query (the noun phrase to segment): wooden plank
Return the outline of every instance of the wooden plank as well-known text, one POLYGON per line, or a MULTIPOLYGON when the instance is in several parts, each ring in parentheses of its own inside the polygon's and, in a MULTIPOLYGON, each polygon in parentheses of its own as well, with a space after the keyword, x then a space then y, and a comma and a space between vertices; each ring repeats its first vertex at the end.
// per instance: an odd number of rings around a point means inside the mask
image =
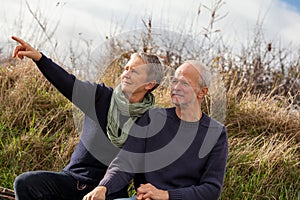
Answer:
POLYGON ((13 190, 1 187, 0 188, 0 200, 15 200, 14 190, 13 192, 13 190))

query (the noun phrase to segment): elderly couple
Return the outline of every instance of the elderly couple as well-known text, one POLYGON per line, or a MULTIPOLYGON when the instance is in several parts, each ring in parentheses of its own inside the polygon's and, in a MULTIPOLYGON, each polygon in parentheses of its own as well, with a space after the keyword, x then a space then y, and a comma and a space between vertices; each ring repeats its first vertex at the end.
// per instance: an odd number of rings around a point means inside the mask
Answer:
POLYGON ((102 84, 95 84, 78 80, 74 75, 70 74, 51 60, 21 39, 13 36, 12 39, 19 43, 14 50, 13 56, 22 59, 26 57, 32 59, 43 74, 63 95, 71 101, 85 113, 84 123, 81 138, 72 155, 69 163, 61 172, 40 171, 25 172, 16 178, 14 184, 16 198, 20 200, 38 199, 87 200, 122 199, 157 200, 177 199, 196 200, 209 200, 218 199, 221 192, 225 171, 228 153, 227 134, 224 126, 201 111, 201 103, 209 88, 211 76, 209 70, 197 61, 186 61, 176 69, 171 85, 171 100, 175 107, 169 108, 151 108, 154 104, 154 95, 150 92, 157 87, 163 77, 163 68, 157 56, 144 53, 133 53, 123 71, 120 85, 113 89, 102 84), (132 179, 137 193, 134 197, 128 197, 127 188, 132 179))

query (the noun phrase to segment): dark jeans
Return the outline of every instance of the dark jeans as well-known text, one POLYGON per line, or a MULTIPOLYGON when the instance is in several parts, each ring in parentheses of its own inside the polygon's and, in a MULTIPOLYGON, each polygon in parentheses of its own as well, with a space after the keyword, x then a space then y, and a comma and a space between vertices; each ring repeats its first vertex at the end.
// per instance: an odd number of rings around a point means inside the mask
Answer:
MULTIPOLYGON (((18 200, 78 200, 82 200, 83 196, 84 196, 95 188, 98 185, 96 184, 89 185, 78 181, 71 176, 63 172, 37 171, 27 172, 20 175, 15 179, 14 186, 16 198, 18 200)), ((127 193, 126 189, 121 193, 117 194, 107 197, 107 199, 114 199, 118 197, 126 197, 127 193), (126 192, 126 194, 123 193, 126 192)))

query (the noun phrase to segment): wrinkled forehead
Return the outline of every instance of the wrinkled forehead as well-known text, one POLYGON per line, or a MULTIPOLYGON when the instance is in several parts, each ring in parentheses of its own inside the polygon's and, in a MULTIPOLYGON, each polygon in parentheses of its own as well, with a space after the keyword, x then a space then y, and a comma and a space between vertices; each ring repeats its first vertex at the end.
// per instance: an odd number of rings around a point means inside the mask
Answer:
POLYGON ((192 64, 188 63, 183 63, 182 65, 177 68, 174 75, 176 75, 173 77, 179 78, 183 78, 191 80, 198 80, 200 76, 200 73, 192 64))

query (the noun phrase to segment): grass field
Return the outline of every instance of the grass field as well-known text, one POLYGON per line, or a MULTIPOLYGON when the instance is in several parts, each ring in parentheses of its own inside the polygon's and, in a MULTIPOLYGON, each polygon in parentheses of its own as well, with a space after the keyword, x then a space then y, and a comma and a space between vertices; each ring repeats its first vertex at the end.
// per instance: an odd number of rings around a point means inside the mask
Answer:
MULTIPOLYGON (((229 156, 225 181, 221 199, 300 199, 300 111, 293 111, 289 99, 278 95, 271 95, 259 93, 255 94, 248 91, 241 90, 241 85, 234 83, 227 91, 227 104, 226 125, 229 135, 229 156)), ((16 60, 1 64, 0 69, 0 156, 0 186, 11 188, 15 177, 20 173, 31 170, 60 170, 67 164, 71 154, 78 140, 79 135, 75 128, 72 113, 72 105, 48 83, 31 61, 20 62, 16 60)), ((168 93, 166 89, 160 89, 155 93, 159 106, 169 106, 168 93)))

